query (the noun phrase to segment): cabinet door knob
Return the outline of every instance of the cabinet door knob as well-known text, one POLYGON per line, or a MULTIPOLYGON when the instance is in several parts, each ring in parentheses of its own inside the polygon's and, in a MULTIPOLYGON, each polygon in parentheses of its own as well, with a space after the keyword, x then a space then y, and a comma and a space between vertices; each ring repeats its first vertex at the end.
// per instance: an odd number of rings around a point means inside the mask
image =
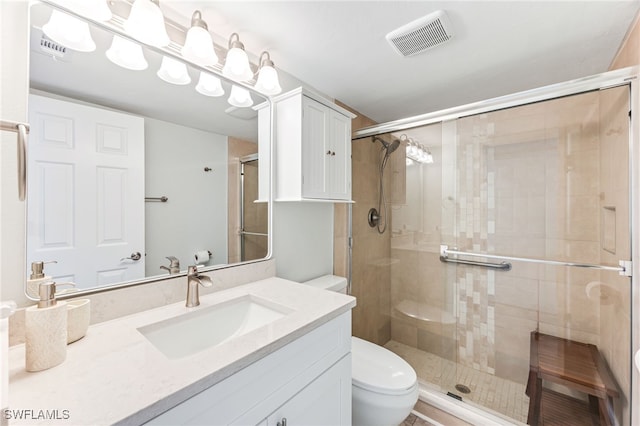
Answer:
POLYGON ((336 154, 333 150, 331 153, 331 156, 335 156, 336 154))
POLYGON ((277 426, 287 426, 287 422, 286 418, 282 418, 282 420, 278 422, 277 421, 277 426))
POLYGON ((331 151, 329 149, 326 153, 327 155, 331 155, 331 151))

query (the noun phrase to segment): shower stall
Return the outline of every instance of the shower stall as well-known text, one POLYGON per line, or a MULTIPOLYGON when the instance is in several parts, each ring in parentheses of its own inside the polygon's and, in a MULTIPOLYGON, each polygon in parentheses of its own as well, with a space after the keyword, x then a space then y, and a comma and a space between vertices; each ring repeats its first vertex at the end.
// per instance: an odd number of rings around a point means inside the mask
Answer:
MULTIPOLYGON (((353 335, 381 344, 410 362, 421 381, 421 399, 473 423, 483 416, 497 422, 534 424, 549 416, 565 424, 595 423, 630 425, 640 400, 630 391, 637 386, 638 373, 632 365, 632 350, 638 346, 637 316, 638 294, 633 260, 638 248, 638 126, 632 111, 638 110, 636 69, 627 69, 416 117, 357 129, 353 143, 354 204, 350 211, 352 245, 351 268, 352 293, 359 299, 353 318, 353 335), (372 206, 386 225, 386 233, 368 225, 372 206), (430 161, 418 161, 415 150, 427 152, 430 161), (386 194, 386 208, 378 207, 380 191, 386 194), (390 151, 389 146, 399 140, 401 145, 390 151)), ((640 422, 637 411, 632 422, 640 422)))

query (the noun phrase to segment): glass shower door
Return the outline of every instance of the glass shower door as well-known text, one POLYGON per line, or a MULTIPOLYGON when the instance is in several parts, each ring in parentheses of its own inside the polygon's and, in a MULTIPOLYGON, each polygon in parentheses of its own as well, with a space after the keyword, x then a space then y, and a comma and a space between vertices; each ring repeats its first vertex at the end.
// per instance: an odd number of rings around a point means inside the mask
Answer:
POLYGON ((258 198, 258 185, 259 163, 256 154, 241 159, 241 197, 240 201, 241 205, 240 214, 240 249, 241 261, 246 261, 258 259, 266 257, 268 250, 268 214, 267 203, 255 202, 258 198))
MULTIPOLYGON (((456 319, 456 377, 449 390, 467 402, 522 422, 527 422, 529 399, 525 392, 529 375, 532 331, 570 342, 595 345, 624 398, 614 400, 615 415, 622 425, 628 417, 630 346, 630 277, 618 275, 618 261, 630 259, 629 197, 629 87, 622 86, 463 118, 443 124, 442 213, 442 243, 452 250, 469 254, 454 254, 448 258, 488 264, 484 266, 444 262, 443 285, 451 293, 456 319), (503 262, 501 258, 481 257, 482 254, 509 257, 510 270, 488 267, 503 262), (569 267, 562 263, 605 265, 606 269, 569 267)), ((584 408, 586 395, 573 386, 560 387, 548 382, 545 386, 562 401, 555 415, 560 417, 571 403, 584 408)), ((589 408, 567 413, 567 425, 588 421, 589 408), (587 415, 582 421, 576 412, 587 415)))

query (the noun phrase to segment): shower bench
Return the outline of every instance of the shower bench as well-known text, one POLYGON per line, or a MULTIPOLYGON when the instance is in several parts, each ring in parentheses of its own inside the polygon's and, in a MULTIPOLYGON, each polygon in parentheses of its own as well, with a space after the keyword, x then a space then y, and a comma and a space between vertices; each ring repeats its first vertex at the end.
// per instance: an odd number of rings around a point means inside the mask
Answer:
POLYGON ((601 357, 597 346, 548 335, 533 331, 530 338, 530 368, 526 391, 530 399, 527 423, 531 425, 542 424, 545 415, 557 417, 559 413, 565 414, 574 420, 578 417, 590 418, 593 424, 609 425, 616 424, 613 406, 613 398, 620 396, 605 360, 601 357), (588 394, 589 405, 568 396, 543 388, 542 380, 563 385, 569 388, 588 394))

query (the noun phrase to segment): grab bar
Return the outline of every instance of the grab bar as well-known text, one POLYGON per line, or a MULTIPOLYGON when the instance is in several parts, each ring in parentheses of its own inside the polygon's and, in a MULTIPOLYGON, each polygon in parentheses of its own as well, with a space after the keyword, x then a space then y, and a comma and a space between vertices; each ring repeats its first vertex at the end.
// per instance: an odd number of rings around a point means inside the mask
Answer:
POLYGON ((17 143, 18 143, 17 155, 18 167, 18 193, 20 201, 24 201, 26 197, 27 181, 27 135, 29 132, 29 124, 10 121, 0 120, 0 130, 16 132, 18 135, 17 143))
POLYGON ((632 262, 625 260, 619 260, 619 266, 612 266, 592 264, 560 261, 541 259, 496 255, 468 252, 460 251, 453 249, 449 249, 448 245, 440 245, 440 259, 444 262, 454 262, 458 263, 471 262, 478 263, 478 266, 497 267, 492 265, 497 265, 491 263, 468 261, 455 258, 448 258, 448 255, 459 255, 471 257, 479 257, 498 260, 536 263, 561 266, 565 266, 585 268, 603 270, 614 271, 624 276, 632 276, 632 262))
POLYGON ((440 261, 446 263, 454 263, 467 265, 474 266, 478 266, 505 271, 511 271, 512 267, 511 263, 506 262, 496 263, 485 262, 466 260, 459 259, 449 258, 445 256, 440 256, 440 261))

